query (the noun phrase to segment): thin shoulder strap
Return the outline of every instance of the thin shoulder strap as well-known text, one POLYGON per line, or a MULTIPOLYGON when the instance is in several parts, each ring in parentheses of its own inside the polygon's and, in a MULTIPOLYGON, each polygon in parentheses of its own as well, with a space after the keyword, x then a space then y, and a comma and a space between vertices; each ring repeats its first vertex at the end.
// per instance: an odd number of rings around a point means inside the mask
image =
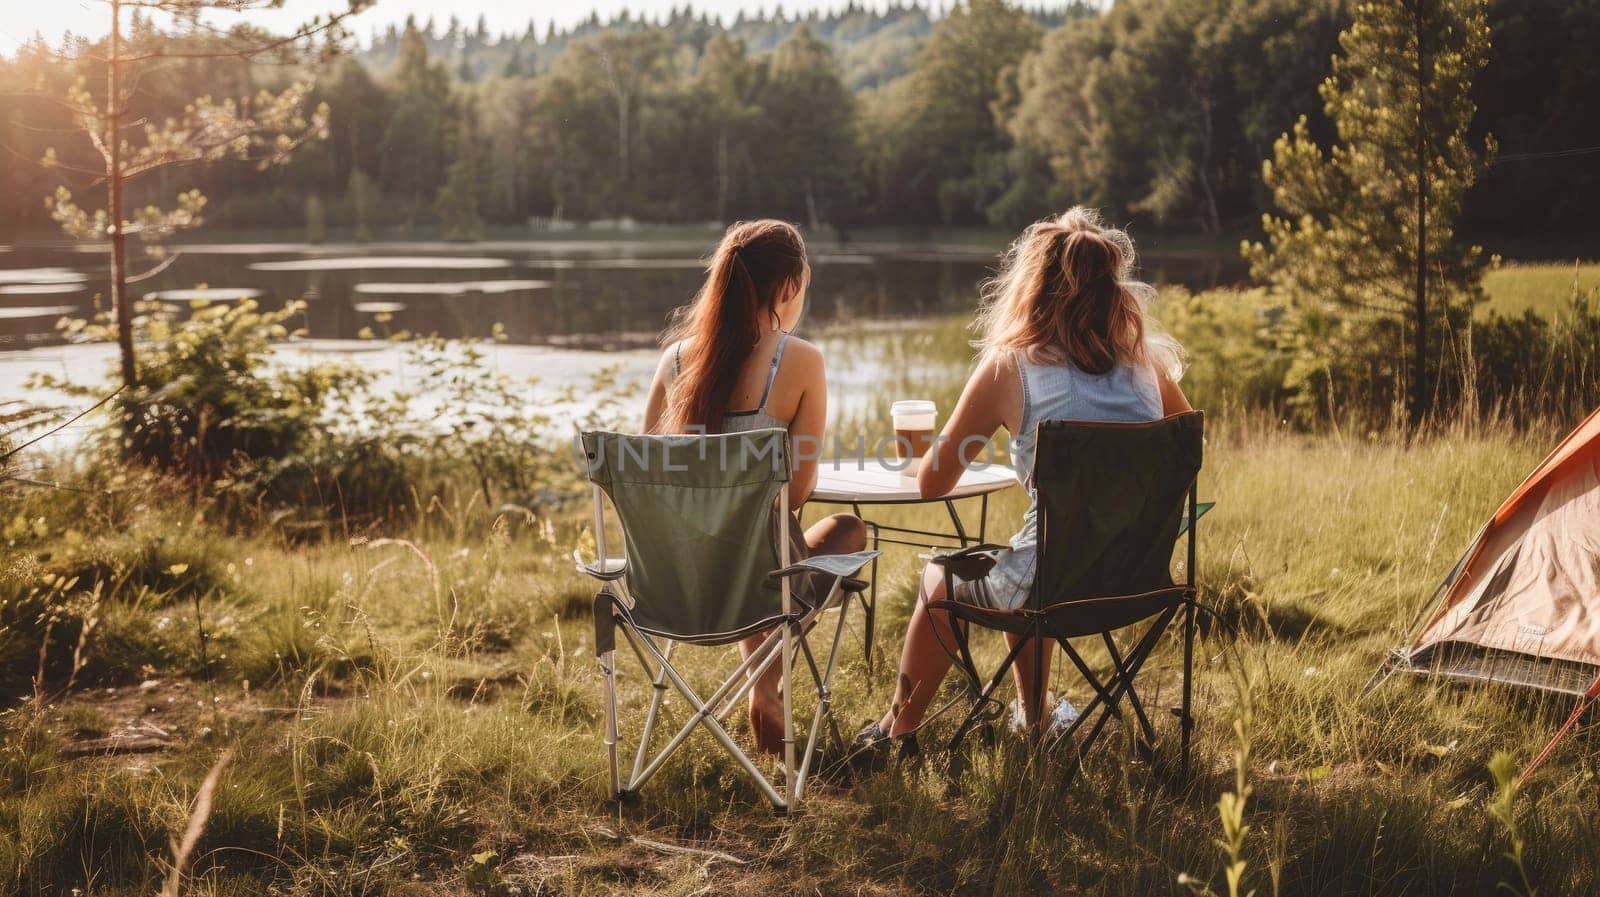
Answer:
POLYGON ((674 344, 674 379, 681 375, 681 357, 682 341, 680 340, 674 344))
POLYGON ((756 409, 759 412, 764 411, 774 383, 789 334, 784 332, 780 337, 774 352, 770 365, 763 392, 756 409))

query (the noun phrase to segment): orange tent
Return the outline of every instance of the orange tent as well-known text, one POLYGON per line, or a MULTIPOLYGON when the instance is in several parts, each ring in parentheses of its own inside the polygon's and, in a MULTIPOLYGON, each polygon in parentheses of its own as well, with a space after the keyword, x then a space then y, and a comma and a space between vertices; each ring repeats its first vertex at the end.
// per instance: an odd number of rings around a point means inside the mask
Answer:
POLYGON ((1600 413, 1598 409, 1567 437, 1502 504, 1442 587, 1442 596, 1426 617, 1412 642, 1391 664, 1392 669, 1509 683, 1576 695, 1587 693, 1600 671, 1600 413))
POLYGON ((1600 698, 1600 412, 1599 408, 1574 430, 1502 504, 1440 589, 1441 595, 1422 620, 1410 645, 1393 656, 1385 669, 1513 684, 1578 696, 1578 703, 1563 727, 1523 774, 1524 780, 1545 759, 1593 700, 1600 698))

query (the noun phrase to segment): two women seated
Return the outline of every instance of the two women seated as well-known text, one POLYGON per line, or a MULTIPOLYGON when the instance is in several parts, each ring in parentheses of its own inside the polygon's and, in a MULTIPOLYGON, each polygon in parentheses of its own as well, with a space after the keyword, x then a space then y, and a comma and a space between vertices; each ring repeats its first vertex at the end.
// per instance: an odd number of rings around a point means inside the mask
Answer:
MULTIPOLYGON (((932 451, 915 472, 920 493, 932 499, 948 492, 998 428, 1010 433, 1013 464, 1025 481, 1032 466, 1034 429, 1040 420, 1063 419, 1144 423, 1191 407, 1176 384, 1176 353, 1153 336, 1144 314, 1153 289, 1133 279, 1135 252, 1126 233, 1106 227, 1093 210, 1076 208, 1030 226, 1011 246, 997 275, 986 284, 979 318, 978 363, 932 451)), ((787 429, 796 445, 813 449, 795 452, 787 504, 797 511, 809 497, 817 481, 817 447, 823 444, 827 397, 824 359, 818 347, 789 333, 800 319, 811 272, 799 230, 781 221, 765 220, 731 226, 718 246, 701 292, 675 319, 648 395, 646 432, 731 432, 773 427, 787 429)), ((942 646, 953 643, 948 614, 928 609, 928 602, 945 598, 942 572, 931 564, 924 571, 903 649, 895 695, 881 719, 869 721, 856 738, 856 751, 867 756, 915 751, 915 732, 952 661, 942 646)), ((1037 550, 1036 504, 1031 501, 1009 546, 983 581, 955 581, 955 600, 1007 610, 1022 606, 1032 582, 1037 550)), ((868 528, 854 515, 836 514, 818 521, 791 547, 791 554, 849 553, 865 548, 868 528)), ((750 722, 760 750, 780 754, 783 734, 778 665, 772 665, 750 694, 750 722)), ((1039 679, 1034 678, 1035 651, 1021 651, 1016 670, 1026 725, 1038 728, 1047 717, 1042 704, 1049 667, 1048 642, 1039 679)), ((742 645, 746 653, 761 644, 760 634, 742 645)), ((790 532, 800 533, 797 515, 790 532)))

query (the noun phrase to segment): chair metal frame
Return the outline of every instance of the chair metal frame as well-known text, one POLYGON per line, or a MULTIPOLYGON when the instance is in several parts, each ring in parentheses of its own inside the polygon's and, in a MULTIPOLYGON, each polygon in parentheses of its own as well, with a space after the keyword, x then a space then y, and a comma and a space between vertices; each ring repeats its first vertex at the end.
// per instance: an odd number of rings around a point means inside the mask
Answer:
MULTIPOLYGON (((1026 647, 1035 650, 1034 690, 1042 704, 1043 654, 1046 639, 1056 642, 1095 695, 1058 739, 1057 744, 1070 743, 1080 729, 1093 721, 1086 737, 1078 744, 1072 768, 1074 774, 1110 719, 1125 720, 1120 704, 1125 700, 1135 718, 1146 749, 1153 749, 1157 739, 1154 727, 1133 682, 1181 609, 1183 613, 1183 657, 1181 705, 1172 711, 1179 719, 1182 774, 1188 775, 1193 727, 1192 682, 1197 600, 1197 521, 1215 504, 1198 502, 1198 475, 1189 485, 1177 535, 1187 541, 1183 581, 1146 593, 1077 598, 1045 605, 1044 596, 1050 587, 1035 578, 1025 607, 1007 611, 975 606, 946 598, 927 605, 951 614, 957 649, 956 664, 966 674, 973 705, 949 742, 953 773, 960 773, 963 742, 975 727, 992 723, 1001 709, 993 694, 1026 647), (986 682, 980 675, 969 646, 968 623, 1021 636, 986 682), (1104 680, 1097 676, 1072 641, 1099 635, 1113 667, 1104 680), (1122 608, 1123 621, 1108 627, 1072 625, 1073 612, 1096 605, 1122 608), (1114 634, 1152 620, 1125 653, 1118 646, 1114 634)), ((947 596, 953 595, 954 578, 981 579, 995 563, 994 552, 1004 546, 985 544, 931 559, 942 570, 947 596)), ((1052 550, 1041 518, 1039 554, 1052 550)))
POLYGON ((793 561, 790 556, 791 520, 786 474, 778 490, 778 568, 768 575, 779 581, 781 613, 761 622, 753 631, 767 630, 766 638, 703 700, 671 662, 679 645, 719 647, 746 636, 747 632, 709 634, 703 637, 654 631, 637 624, 631 611, 635 600, 626 586, 627 558, 609 558, 605 514, 606 497, 599 484, 592 485, 594 524, 598 560, 588 564, 574 551, 578 571, 602 582, 593 604, 596 633, 596 651, 604 681, 606 716, 603 740, 607 748, 611 797, 631 801, 697 728, 704 728, 737 761, 780 815, 799 809, 815 761, 825 720, 836 743, 843 743, 832 715, 832 678, 835 672, 850 598, 868 585, 851 577, 880 554, 876 551, 814 556, 793 561), (781 664, 781 697, 783 717, 783 779, 781 792, 732 737, 723 722, 774 663, 781 664), (624 780, 620 767, 615 647, 618 629, 652 682, 652 691, 631 769, 624 780), (818 692, 812 723, 797 764, 793 712, 795 654, 802 654, 818 692), (692 709, 690 717, 655 754, 651 753, 669 684, 692 709), (827 574, 834 578, 825 598, 811 608, 794 596, 790 583, 797 574, 827 574), (820 668, 808 640, 825 611, 840 610, 825 664, 820 668))

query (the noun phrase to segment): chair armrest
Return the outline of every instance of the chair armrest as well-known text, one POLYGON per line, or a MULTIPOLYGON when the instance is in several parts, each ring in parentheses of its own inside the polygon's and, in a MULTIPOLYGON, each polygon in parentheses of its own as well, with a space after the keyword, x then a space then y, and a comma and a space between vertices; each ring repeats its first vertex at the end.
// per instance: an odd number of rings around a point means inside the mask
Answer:
POLYGON ((1191 525, 1195 523, 1215 506, 1216 502, 1199 502, 1196 506, 1196 512, 1192 520, 1186 512, 1180 520, 1180 526, 1177 534, 1181 536, 1188 530, 1191 525))
POLYGON ((786 567, 769 573, 769 577, 781 579, 808 572, 816 572, 839 577, 849 577, 860 571, 864 566, 882 553, 875 549, 847 554, 818 555, 799 560, 786 567))
POLYGON ((598 580, 609 582, 622 579, 626 572, 626 558, 608 558, 590 563, 584 561, 579 550, 574 549, 572 555, 577 571, 598 580))
POLYGON ((967 581, 977 580, 986 575, 996 562, 996 553, 1007 546, 986 543, 969 547, 947 554, 929 556, 930 563, 941 568, 946 575, 953 575, 967 581))

